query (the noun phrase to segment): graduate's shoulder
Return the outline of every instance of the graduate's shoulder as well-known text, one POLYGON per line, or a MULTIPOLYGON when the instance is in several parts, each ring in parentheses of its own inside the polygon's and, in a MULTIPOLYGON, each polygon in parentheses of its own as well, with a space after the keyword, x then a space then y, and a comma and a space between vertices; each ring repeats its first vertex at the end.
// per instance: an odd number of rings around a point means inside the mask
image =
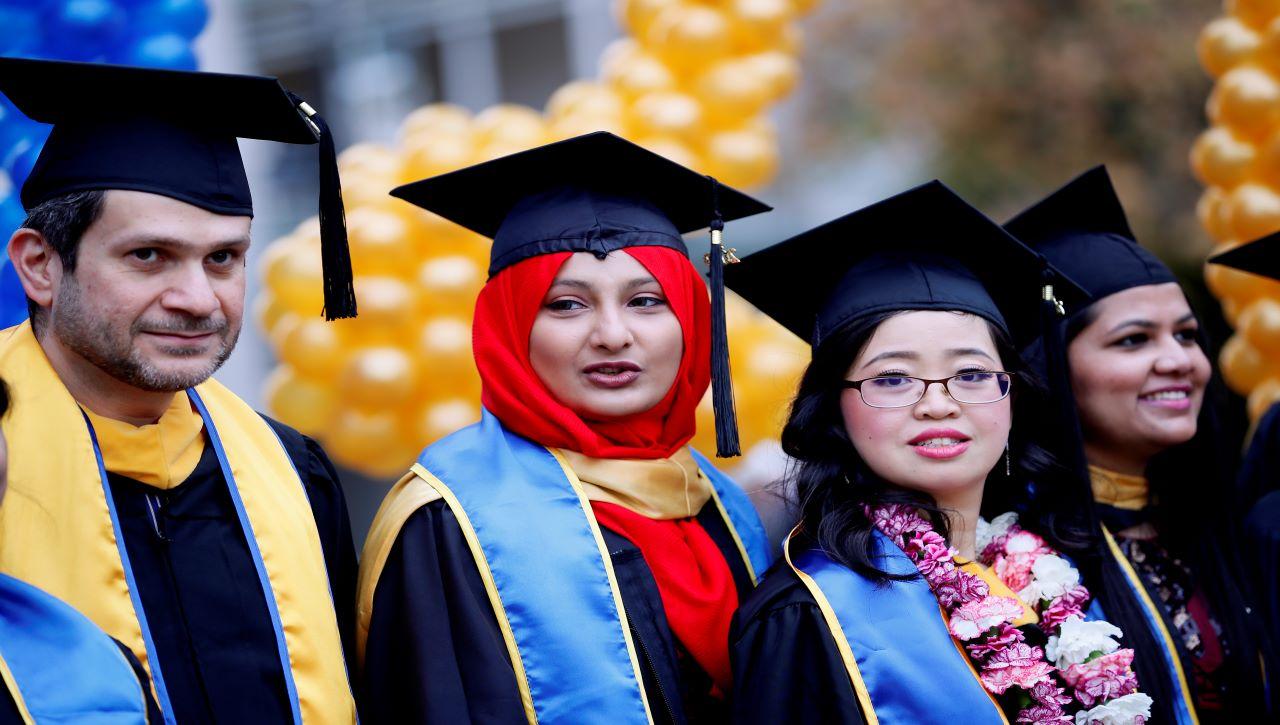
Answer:
POLYGON ((746 596, 735 616, 735 630, 739 632, 772 619, 780 615, 811 611, 821 616, 816 600, 785 559, 779 559, 768 569, 757 587, 746 596))

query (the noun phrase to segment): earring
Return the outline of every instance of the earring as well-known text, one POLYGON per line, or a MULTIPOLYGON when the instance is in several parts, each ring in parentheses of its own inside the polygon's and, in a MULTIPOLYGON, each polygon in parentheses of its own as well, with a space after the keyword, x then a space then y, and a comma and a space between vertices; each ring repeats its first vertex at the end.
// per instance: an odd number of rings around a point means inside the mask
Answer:
POLYGON ((1012 477, 1011 462, 1011 458, 1009 445, 1007 443, 1006 448, 1005 458, 1006 466, 1006 477, 1012 477))

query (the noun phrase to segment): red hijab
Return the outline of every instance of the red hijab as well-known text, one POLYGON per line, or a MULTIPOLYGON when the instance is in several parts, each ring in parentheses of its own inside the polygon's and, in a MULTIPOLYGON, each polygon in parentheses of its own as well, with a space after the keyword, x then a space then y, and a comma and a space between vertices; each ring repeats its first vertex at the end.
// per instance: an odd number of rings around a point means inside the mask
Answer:
POLYGON ((473 326, 473 350, 482 383, 482 404, 512 431, 548 447, 564 448, 597 458, 660 458, 669 456, 689 441, 695 432, 695 409, 710 384, 710 335, 697 333, 710 329, 710 304, 702 279, 688 258, 671 248, 635 245, 621 250, 637 260, 658 281, 682 329, 684 352, 675 382, 662 401, 648 411, 606 422, 587 422, 555 398, 534 371, 529 356, 529 335, 545 294, 571 251, 535 256, 504 269, 488 281, 478 296, 473 326))

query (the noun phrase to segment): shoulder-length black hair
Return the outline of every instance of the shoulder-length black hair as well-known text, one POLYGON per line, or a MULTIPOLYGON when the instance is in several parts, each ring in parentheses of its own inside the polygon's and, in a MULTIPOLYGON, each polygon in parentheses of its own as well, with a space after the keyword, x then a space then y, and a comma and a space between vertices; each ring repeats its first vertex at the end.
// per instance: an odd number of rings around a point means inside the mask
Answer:
MULTIPOLYGON (((1146 468, 1159 544, 1190 567, 1195 582, 1202 588, 1216 622, 1221 625, 1229 650, 1224 677, 1230 689, 1224 707, 1232 720, 1264 713, 1268 696, 1262 668, 1274 679, 1280 661, 1256 606, 1243 564, 1240 545, 1245 539, 1240 525, 1246 503, 1237 485, 1239 443, 1244 432, 1229 422, 1224 414, 1228 395, 1215 367, 1206 389, 1195 436, 1152 457, 1146 468)), ((1087 470, 1076 475, 1077 484, 1089 491, 1087 509, 1095 547, 1081 568, 1085 584, 1100 602, 1108 620, 1125 631, 1125 645, 1136 650, 1134 666, 1144 691, 1157 701, 1152 714, 1173 718, 1171 703, 1177 692, 1134 590, 1102 540, 1101 523, 1094 514, 1087 470)), ((1068 345, 1097 318, 1096 306, 1080 310, 1064 326, 1068 345)), ((1083 436, 1078 420, 1071 421, 1080 461, 1084 461, 1083 436)), ((1179 642, 1175 643, 1191 688, 1192 663, 1179 642)), ((1217 356, 1202 331, 1195 340, 1211 362, 1217 356)), ((1165 626, 1176 639, 1176 630, 1166 618, 1165 626)), ((1064 394, 1073 396, 1069 385, 1064 394)))
MULTIPOLYGON (((829 335, 813 352, 812 360, 803 376, 780 440, 784 450, 793 460, 790 475, 800 507, 801 532, 837 562, 877 582, 913 577, 892 576, 875 564, 873 526, 863 509, 890 503, 910 503, 928 514, 940 535, 947 536, 951 527, 948 515, 929 494, 897 487, 874 474, 857 452, 847 434, 840 406, 841 386, 849 368, 881 323, 902 312, 888 312, 862 318, 829 335)), ((1004 331, 988 322, 988 327, 1006 371, 1014 373, 1012 398, 1013 424, 1010 435, 1011 476, 1002 461, 989 473, 982 503, 983 514, 989 516, 1013 509, 1022 512, 1024 525, 1070 551, 1083 545, 1077 525, 1057 512, 1079 508, 1055 505, 1049 496, 1073 490, 1066 486, 1045 486, 1050 495, 1037 497, 1034 510, 1028 491, 1031 482, 1046 482, 1062 472, 1041 442, 1037 421, 1045 420, 1046 398, 1043 389, 1004 331)))

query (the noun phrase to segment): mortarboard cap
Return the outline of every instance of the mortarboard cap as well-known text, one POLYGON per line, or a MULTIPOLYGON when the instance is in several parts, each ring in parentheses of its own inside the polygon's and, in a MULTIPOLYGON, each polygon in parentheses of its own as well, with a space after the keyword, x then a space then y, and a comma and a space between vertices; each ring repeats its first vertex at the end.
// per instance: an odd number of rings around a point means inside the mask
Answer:
POLYGON ((662 246, 689 255, 681 235, 709 227, 712 231, 712 252, 707 256, 712 304, 712 375, 718 456, 738 455, 739 449, 731 385, 724 313, 723 264, 736 259, 720 240, 724 222, 768 211, 771 207, 697 172, 605 131, 563 140, 395 188, 391 194, 494 240, 489 267, 490 277, 516 263, 535 256, 558 252, 588 252, 602 257, 612 251, 633 246, 662 246))
POLYGON ((1280 280, 1280 233, 1275 233, 1265 237, 1237 246, 1208 258, 1208 263, 1221 265, 1258 275, 1280 280))
POLYGON ((1122 206, 1104 165, 1089 170, 1019 214, 1004 225, 1007 231, 1045 256, 1053 264, 1082 286, 1093 301, 1133 287, 1177 281, 1171 271, 1153 254, 1139 245, 1130 229, 1122 206))
POLYGON ((54 126, 20 193, 23 206, 28 210, 47 200, 76 191, 118 189, 142 191, 167 196, 219 214, 252 216, 252 200, 236 138, 248 138, 299 144, 320 143, 320 220, 325 282, 325 315, 331 320, 356 314, 334 142, 325 121, 274 78, 16 58, 0 58, 0 91, 28 118, 54 126))
POLYGON ((805 232, 745 258, 726 272, 727 286, 816 348, 832 333, 854 321, 882 312, 909 310, 959 310, 981 316, 1010 333, 1019 345, 1037 336, 1047 284, 1048 293, 1073 305, 1083 299, 1083 293, 1069 280, 1062 278, 1041 256, 1018 241, 939 181, 931 181, 805 232))

